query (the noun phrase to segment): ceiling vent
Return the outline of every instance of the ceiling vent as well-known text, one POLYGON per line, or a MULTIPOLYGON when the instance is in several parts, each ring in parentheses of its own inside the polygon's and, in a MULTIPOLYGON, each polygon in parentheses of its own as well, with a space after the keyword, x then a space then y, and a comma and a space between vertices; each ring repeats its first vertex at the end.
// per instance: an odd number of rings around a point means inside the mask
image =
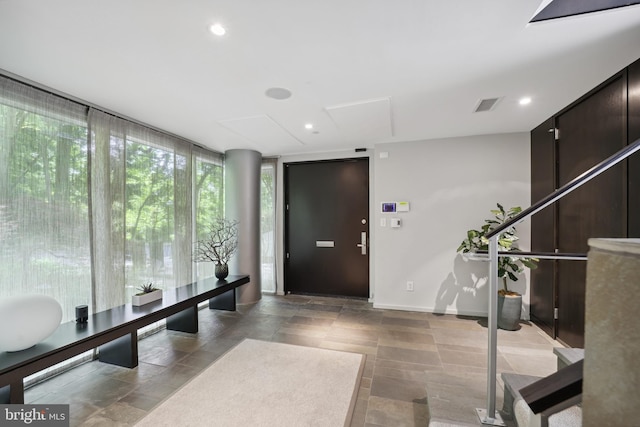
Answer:
POLYGON ((484 99, 480 100, 475 109, 474 112, 484 112, 493 110, 495 106, 501 98, 486 98, 488 99, 484 99))

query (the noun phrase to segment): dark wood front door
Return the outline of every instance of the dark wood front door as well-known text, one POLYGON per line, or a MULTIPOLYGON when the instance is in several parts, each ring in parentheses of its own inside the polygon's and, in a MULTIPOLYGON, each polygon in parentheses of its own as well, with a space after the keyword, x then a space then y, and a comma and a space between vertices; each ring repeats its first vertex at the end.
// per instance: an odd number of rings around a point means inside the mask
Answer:
MULTIPOLYGON (((559 136, 557 148, 558 162, 558 185, 563 185, 624 147, 626 140, 626 75, 621 74, 584 100, 557 117, 559 136)), ((599 237, 626 237, 626 175, 625 166, 621 164, 614 167, 558 201, 558 250, 564 253, 586 253, 588 249, 588 239, 599 237)), ((558 261, 558 339, 573 347, 584 347, 584 335, 586 263, 577 261, 558 261)))
POLYGON ((285 292, 360 297, 369 297, 369 158, 343 160, 285 164, 285 292))

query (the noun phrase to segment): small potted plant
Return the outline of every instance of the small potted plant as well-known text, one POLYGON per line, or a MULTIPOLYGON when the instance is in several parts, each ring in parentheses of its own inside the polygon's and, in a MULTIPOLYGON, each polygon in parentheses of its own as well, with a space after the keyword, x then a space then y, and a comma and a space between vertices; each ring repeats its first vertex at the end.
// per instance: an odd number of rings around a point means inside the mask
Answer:
POLYGON ((209 230, 205 238, 196 242, 194 250, 194 261, 199 262, 215 262, 215 276, 220 280, 225 279, 228 275, 228 263, 236 251, 238 244, 238 221, 219 218, 215 218, 209 226, 209 230))
MULTIPOLYGON (((517 330, 519 324, 522 302, 522 295, 508 289, 508 281, 516 281, 525 268, 536 269, 538 260, 534 258, 500 256, 498 260, 498 277, 502 278, 503 288, 498 291, 498 328, 509 330, 517 330)), ((467 236, 458 247, 457 252, 464 253, 472 253, 480 251, 488 251, 489 240, 485 237, 492 230, 516 216, 522 209, 518 206, 506 210, 498 202, 497 209, 491 210, 494 217, 486 220, 480 230, 467 230, 467 236)), ((498 237, 498 252, 520 252, 517 244, 518 238, 515 225, 503 231, 498 237)))
POLYGON ((143 284, 138 288, 139 292, 132 296, 132 306, 139 306, 144 305, 157 300, 162 299, 162 290, 154 286, 152 282, 147 283, 149 284, 143 284))

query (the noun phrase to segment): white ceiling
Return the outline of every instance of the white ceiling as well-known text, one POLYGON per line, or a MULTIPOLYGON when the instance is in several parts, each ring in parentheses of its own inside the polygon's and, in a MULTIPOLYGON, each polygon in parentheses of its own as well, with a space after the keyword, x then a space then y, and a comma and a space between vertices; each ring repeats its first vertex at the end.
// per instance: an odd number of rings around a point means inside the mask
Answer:
POLYGON ((528 25, 542 0, 182 0, 0 0, 0 69, 220 151, 235 148, 253 148, 268 156, 370 147, 374 144, 479 134, 528 131, 602 81, 640 57, 640 6, 635 6, 528 25), (294 94, 288 100, 274 100, 263 95, 269 87, 284 87, 294 94), (493 111, 473 113, 480 99, 501 97, 493 111), (223 23, 228 33, 222 37, 213 36, 207 27, 214 22, 223 23), (532 97, 532 104, 522 108, 517 101, 524 95, 532 97), (303 126, 308 122, 315 124, 311 131, 303 126))

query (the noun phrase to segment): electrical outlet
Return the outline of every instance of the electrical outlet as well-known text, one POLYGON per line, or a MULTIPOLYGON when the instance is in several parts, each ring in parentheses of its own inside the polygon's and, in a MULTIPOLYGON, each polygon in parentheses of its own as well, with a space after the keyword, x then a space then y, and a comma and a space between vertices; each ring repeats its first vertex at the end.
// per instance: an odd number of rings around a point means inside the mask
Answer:
POLYGON ((414 291, 414 282, 412 281, 407 281, 406 284, 406 290, 409 291, 414 291))

